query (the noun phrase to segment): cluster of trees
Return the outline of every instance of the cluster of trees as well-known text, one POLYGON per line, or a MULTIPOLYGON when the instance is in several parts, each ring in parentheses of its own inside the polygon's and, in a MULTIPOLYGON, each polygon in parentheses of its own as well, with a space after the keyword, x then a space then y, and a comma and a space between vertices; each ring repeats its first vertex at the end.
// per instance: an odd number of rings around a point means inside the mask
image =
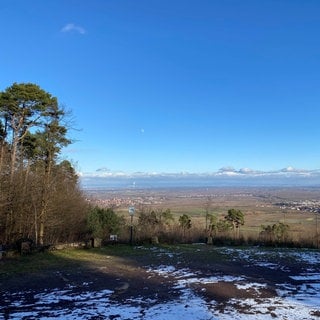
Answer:
MULTIPOLYGON (((160 238, 168 241, 168 237, 174 230, 177 231, 173 215, 169 209, 164 210, 160 209, 154 209, 141 206, 137 212, 137 219, 134 224, 135 241, 142 242, 149 241, 160 238)), ((128 241, 129 231, 131 224, 125 217, 121 216, 111 208, 105 208, 95 207, 90 209, 90 212, 87 220, 89 233, 94 237, 101 238, 104 242, 109 240, 110 235, 118 234, 120 241, 128 241)), ((179 218, 179 227, 182 233, 185 234, 185 230, 191 228, 191 220, 188 215, 184 215, 179 218)), ((176 241, 178 237, 177 232, 174 232, 176 241)))
POLYGON ((173 225, 174 219, 173 215, 169 209, 164 210, 160 209, 154 209, 147 207, 141 207, 138 211, 138 215, 137 232, 139 237, 146 238, 150 238, 162 236, 170 230, 172 225, 173 225))
POLYGON ((59 161, 59 156, 63 148, 72 142, 67 136, 66 113, 64 109, 59 106, 57 98, 42 89, 38 85, 30 83, 15 83, 0 93, 0 242, 10 244, 21 238, 32 238, 38 245, 60 241, 67 241, 81 236, 85 229, 86 204, 78 184, 78 178, 73 167, 69 161, 59 161))
POLYGON ((240 225, 244 225, 245 221, 244 219, 244 215, 241 210, 235 209, 229 209, 226 216, 222 218, 218 219, 217 215, 207 212, 206 213, 206 230, 209 237, 214 237, 218 234, 226 234, 232 231, 235 238, 239 238, 240 232, 240 225))
POLYGON ((277 243, 284 242, 288 240, 289 225, 288 225, 281 222, 271 225, 262 225, 261 227, 262 231, 260 233, 260 238, 265 242, 270 244, 273 243, 277 243))
POLYGON ((125 218, 116 214, 112 208, 108 208, 106 209, 98 207, 92 207, 88 215, 87 222, 88 231, 91 236, 95 238, 99 238, 103 240, 108 240, 109 236, 114 234, 118 235, 123 232, 123 228, 126 224, 125 218))
MULTIPOLYGON (((230 209, 225 217, 218 220, 216 216, 212 214, 206 217, 206 230, 200 225, 193 225, 191 218, 188 214, 182 214, 176 221, 170 209, 164 210, 160 208, 156 209, 141 206, 137 211, 137 219, 134 224, 135 236, 135 241, 140 242, 152 241, 154 239, 164 242, 168 242, 172 243, 205 240, 205 230, 207 236, 214 237, 221 235, 229 235, 233 233, 234 237, 239 237, 239 232, 240 226, 244 224, 244 215, 240 210, 230 209)), ((129 234, 129 224, 125 217, 121 217, 111 208, 107 209, 96 207, 91 209, 88 219, 89 232, 95 237, 100 238, 106 242, 111 234, 117 234, 122 241, 127 241, 129 234)))
MULTIPOLYGON (((251 237, 244 234, 240 234, 240 229, 245 223, 245 217, 242 211, 237 209, 229 209, 225 215, 219 215, 212 213, 212 210, 206 210, 205 217, 205 228, 203 222, 198 217, 192 218, 187 214, 183 214, 175 217, 169 208, 165 210, 159 208, 155 209, 147 206, 141 206, 136 212, 133 225, 134 233, 134 242, 137 243, 159 242, 164 243, 175 243, 201 241, 206 241, 210 244, 261 244, 273 246, 284 245, 294 246, 299 244, 290 239, 290 228, 287 224, 280 222, 269 225, 261 225, 261 231, 255 236, 251 237)), ((109 236, 114 234, 118 235, 118 240, 122 242, 129 242, 130 230, 131 226, 128 215, 120 216, 117 212, 110 208, 109 209, 96 207, 91 209, 87 221, 89 236, 101 238, 104 242, 109 240, 109 236)), ((306 247, 311 244, 305 243, 306 247)))

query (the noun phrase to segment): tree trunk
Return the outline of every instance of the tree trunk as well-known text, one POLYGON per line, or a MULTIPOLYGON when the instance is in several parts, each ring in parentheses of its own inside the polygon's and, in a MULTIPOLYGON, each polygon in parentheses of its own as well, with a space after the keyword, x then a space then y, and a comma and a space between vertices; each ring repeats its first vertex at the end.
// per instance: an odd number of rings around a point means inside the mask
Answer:
POLYGON ((41 207, 39 218, 39 244, 42 245, 44 244, 45 226, 46 220, 46 216, 48 211, 49 199, 49 194, 50 180, 52 168, 52 157, 48 152, 48 154, 45 167, 44 178, 43 187, 42 192, 41 207))

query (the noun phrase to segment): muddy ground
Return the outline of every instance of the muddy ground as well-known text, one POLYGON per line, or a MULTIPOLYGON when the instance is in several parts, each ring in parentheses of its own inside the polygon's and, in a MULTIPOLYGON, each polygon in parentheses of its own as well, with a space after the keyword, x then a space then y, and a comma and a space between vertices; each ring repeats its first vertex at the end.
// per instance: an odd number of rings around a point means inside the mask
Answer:
MULTIPOLYGON (((12 276, 6 276, 3 271, 0 287, 2 299, 0 303, 0 318, 7 319, 17 319, 18 315, 24 319, 47 318, 48 310, 29 313, 39 301, 37 293, 52 292, 62 292, 68 290, 71 297, 90 297, 87 292, 105 292, 110 305, 133 304, 148 307, 152 305, 169 303, 180 298, 182 287, 191 289, 193 293, 209 304, 214 301, 215 315, 225 313, 234 299, 245 301, 251 299, 257 303, 266 299, 272 299, 278 296, 279 283, 289 287, 293 290, 301 287, 303 280, 297 280, 291 276, 304 274, 311 268, 308 261, 293 259, 291 255, 285 255, 269 254, 267 260, 264 254, 253 256, 239 255, 240 250, 232 252, 225 248, 216 248, 204 245, 191 245, 176 247, 125 247, 118 247, 86 250, 82 259, 72 258, 68 263, 48 266, 35 272, 20 272, 12 276), (256 287, 243 285, 245 283, 261 284, 258 291, 256 287), (181 282, 181 280, 195 277, 199 280, 193 281, 181 282), (205 281, 213 277, 219 277, 220 281, 205 281), (256 263, 259 259, 267 262, 263 264, 256 263)), ((72 310, 80 306, 71 298, 54 300, 54 308, 60 308, 72 310)), ((84 319, 125 319, 116 313, 104 317, 100 315, 95 316, 91 314, 84 319)), ((251 314, 248 305, 239 304, 234 306, 240 314, 251 314)), ((320 308, 314 308, 309 312, 312 318, 320 318, 320 308)), ((271 318, 278 318, 274 306, 270 305, 269 314, 271 318)), ((184 308, 189 309, 188 300, 183 300, 184 308)), ((139 319, 144 319, 144 308, 141 308, 141 314, 139 319)), ((6 261, 1 261, 1 270, 5 270, 4 265, 6 261)), ((315 265, 316 271, 320 273, 319 266, 315 265)), ((64 255, 64 259, 69 260, 68 255, 64 255)), ((220 318, 212 316, 212 320, 220 318)), ((255 254, 260 252, 258 248, 255 254)))

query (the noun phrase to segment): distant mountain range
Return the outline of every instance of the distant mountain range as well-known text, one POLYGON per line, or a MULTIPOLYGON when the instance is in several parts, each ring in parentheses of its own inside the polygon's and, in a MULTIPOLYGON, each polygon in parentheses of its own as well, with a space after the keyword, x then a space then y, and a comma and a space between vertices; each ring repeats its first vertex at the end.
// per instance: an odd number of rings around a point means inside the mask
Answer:
POLYGON ((157 188, 180 187, 212 187, 251 186, 261 187, 284 186, 290 187, 299 186, 320 186, 320 170, 306 170, 289 167, 276 171, 257 171, 246 168, 238 170, 231 167, 225 167, 216 172, 208 173, 190 173, 186 172, 176 173, 153 173, 137 172, 129 174, 122 172, 115 172, 105 169, 100 169, 93 173, 79 174, 82 188, 86 189, 99 188, 157 188))

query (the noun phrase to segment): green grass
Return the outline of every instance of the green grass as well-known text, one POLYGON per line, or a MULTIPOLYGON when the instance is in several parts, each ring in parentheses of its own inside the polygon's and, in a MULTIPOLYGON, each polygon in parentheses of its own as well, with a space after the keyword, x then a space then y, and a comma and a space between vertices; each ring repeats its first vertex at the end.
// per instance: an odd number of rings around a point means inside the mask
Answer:
POLYGON ((155 251, 153 246, 144 246, 132 247, 128 245, 117 245, 115 246, 108 246, 100 248, 94 248, 89 250, 83 249, 67 249, 41 253, 36 253, 28 255, 6 258, 0 261, 0 279, 2 279, 16 275, 34 273, 51 270, 57 270, 82 267, 89 267, 93 263, 102 263, 107 260, 112 259, 114 263, 127 263, 131 260, 147 259, 151 262, 166 259, 170 260, 175 258, 166 255, 162 256, 159 255, 159 250, 175 254, 185 255, 191 258, 209 257, 214 258, 218 258, 216 253, 213 247, 202 245, 159 245, 155 251), (204 256, 202 251, 206 251, 204 256))
POLYGON ((59 267, 63 266, 66 267, 71 265, 70 261, 63 258, 56 254, 50 253, 42 253, 40 254, 36 254, 21 256, 17 256, 10 258, 6 258, 1 261, 0 266, 0 278, 10 276, 14 274, 20 274, 25 273, 38 272, 43 270, 47 270, 49 268, 59 267))
POLYGON ((28 255, 18 255, 0 260, 0 278, 11 276, 15 274, 19 274, 36 272, 40 272, 45 270, 65 268, 73 268, 80 265, 88 265, 92 262, 96 262, 103 261, 110 256, 127 258, 133 255, 142 255, 146 253, 135 249, 127 245, 118 245, 116 246, 111 246, 100 248, 94 248, 89 250, 83 249, 67 249, 41 253, 36 253, 28 255))

